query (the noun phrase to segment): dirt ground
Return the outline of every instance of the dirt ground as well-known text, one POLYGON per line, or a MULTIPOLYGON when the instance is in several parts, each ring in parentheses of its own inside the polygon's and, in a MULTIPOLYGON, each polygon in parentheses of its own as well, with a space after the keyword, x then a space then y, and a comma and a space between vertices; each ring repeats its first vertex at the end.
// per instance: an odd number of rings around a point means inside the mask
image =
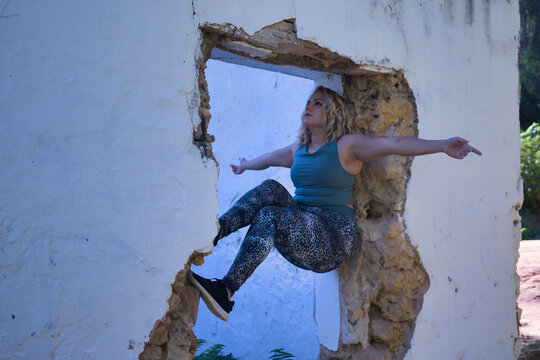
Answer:
POLYGON ((527 240, 521 242, 519 251, 520 255, 517 265, 517 272, 520 277, 520 294, 518 298, 518 305, 522 310, 519 330, 521 335, 524 347, 519 359, 540 359, 540 240, 527 240))

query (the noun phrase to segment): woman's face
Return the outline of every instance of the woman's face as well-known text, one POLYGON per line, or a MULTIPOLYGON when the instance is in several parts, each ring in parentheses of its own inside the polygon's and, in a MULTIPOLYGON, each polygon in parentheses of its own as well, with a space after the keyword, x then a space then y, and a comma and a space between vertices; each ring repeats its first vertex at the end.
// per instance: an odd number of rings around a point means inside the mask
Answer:
POLYGON ((305 125, 309 128, 319 127, 323 127, 322 119, 323 117, 323 107, 324 103, 323 94, 320 92, 315 92, 308 100, 305 108, 304 117, 304 121, 305 125))

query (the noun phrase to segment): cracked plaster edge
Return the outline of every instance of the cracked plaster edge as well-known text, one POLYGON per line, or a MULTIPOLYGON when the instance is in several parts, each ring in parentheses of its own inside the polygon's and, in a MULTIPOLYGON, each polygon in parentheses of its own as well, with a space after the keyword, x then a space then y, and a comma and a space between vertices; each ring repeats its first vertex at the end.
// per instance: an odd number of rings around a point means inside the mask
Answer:
MULTIPOLYGON (((405 181, 404 199, 399 203, 400 207, 399 211, 397 211, 399 219, 403 229, 403 233, 413 250, 415 255, 419 262, 419 266, 424 270, 426 277, 425 282, 419 289, 424 289, 423 294, 417 307, 418 308, 411 324, 411 333, 406 348, 401 351, 399 355, 399 359, 406 359, 408 354, 412 348, 417 322, 423 310, 425 298, 431 288, 431 275, 420 254, 419 249, 419 244, 413 241, 414 237, 410 233, 408 228, 405 214, 409 190, 409 186, 412 175, 412 167, 414 160, 414 158, 409 161, 407 172, 407 178, 405 181)), ((420 122, 418 117, 415 97, 413 95, 413 108, 418 122, 420 122)), ((416 136, 418 137, 419 128, 418 130, 418 123, 416 129, 417 133, 416 136)))
MULTIPOLYGON (((203 149, 195 143, 195 133, 204 120, 201 118, 200 112, 203 105, 201 98, 204 89, 201 89, 201 85, 207 86, 205 74, 206 63, 210 58, 211 49, 217 44, 203 35, 202 27, 197 27, 197 43, 195 57, 196 85, 185 95, 192 95, 188 100, 187 96, 185 101, 189 101, 188 106, 193 132, 193 147, 197 149, 201 154, 201 160, 204 165, 209 162, 216 167, 216 180, 214 190, 216 190, 220 172, 220 164, 211 152, 211 156, 206 156, 203 149), (209 50, 202 48, 208 46, 209 50), (201 82, 201 76, 203 77, 201 82)), ((202 247, 192 251, 183 267, 184 270, 190 270, 192 264, 198 266, 203 265, 205 257, 211 255, 214 249, 213 240, 209 239, 208 243, 202 247)), ((219 210, 219 202, 215 220, 216 230, 216 235, 219 231, 219 223, 217 217, 219 210)), ((214 140, 214 135, 206 133, 210 138, 210 152, 211 150, 211 144, 214 140)), ((192 0, 193 16, 195 19, 196 14, 194 5, 192 0)), ((211 95, 207 92, 208 99, 211 95)), ((206 120, 210 122, 210 118, 206 120)))
MULTIPOLYGON (((520 294, 520 278, 517 272, 517 263, 519 259, 519 243, 521 240, 521 233, 517 236, 518 242, 517 253, 515 257, 514 281, 515 283, 515 313, 516 321, 517 335, 514 339, 513 348, 513 354, 516 360, 518 358, 521 352, 523 345, 519 328, 522 313, 522 309, 519 306, 517 300, 520 294)), ((516 187, 518 198, 516 204, 512 207, 512 211, 514 214, 514 225, 518 225, 519 230, 515 230, 515 226, 514 227, 514 234, 521 230, 521 217, 518 211, 521 209, 524 199, 523 179, 518 171, 518 174, 516 187)))
MULTIPOLYGON (((410 333, 404 348, 398 350, 397 358, 402 359, 406 358, 413 345, 413 340, 418 319, 422 311, 424 305, 424 301, 427 294, 431 287, 431 276, 418 250, 419 246, 413 241, 414 237, 409 232, 406 219, 405 214, 409 192, 409 186, 412 175, 412 168, 415 157, 411 157, 406 163, 406 178, 404 179, 405 187, 402 199, 396 204, 399 207, 395 213, 397 214, 399 223, 401 224, 404 236, 411 247, 416 259, 418 260, 418 266, 425 272, 425 283, 416 290, 423 289, 423 293, 416 305, 416 313, 410 325, 410 333)), ((414 116, 417 120, 415 128, 416 132, 415 136, 418 137, 419 133, 419 125, 420 121, 417 110, 416 99, 412 90, 404 74, 402 73, 405 82, 411 93, 414 116)))
MULTIPOLYGON (((263 27, 251 33, 247 32, 242 28, 228 22, 223 23, 205 22, 199 25, 199 30, 213 31, 219 33, 226 34, 234 38, 239 32, 248 37, 255 37, 264 31, 270 29, 281 22, 289 22, 294 23, 296 33, 296 37, 299 42, 303 43, 327 50, 335 54, 340 58, 347 59, 354 63, 358 70, 361 70, 367 73, 382 74, 409 73, 407 67, 397 67, 382 65, 380 64, 389 59, 385 58, 379 61, 374 60, 364 57, 355 60, 350 56, 342 53, 330 46, 325 45, 321 45, 319 40, 315 37, 305 35, 301 37, 296 23, 296 17, 284 19, 263 27)), ((233 42, 241 42, 251 48, 255 48, 266 53, 273 53, 273 51, 247 43, 240 41, 230 41, 233 42)), ((256 61, 265 62, 264 58, 257 59, 239 54, 236 54, 256 61)), ((336 72, 339 75, 347 75, 346 73, 336 72)), ((304 69, 313 70, 307 67, 304 69)))
MULTIPOLYGON (((202 29, 198 26, 197 35, 196 48, 194 56, 194 68, 196 75, 194 87, 188 91, 178 89, 178 93, 182 94, 186 102, 188 112, 192 128, 192 142, 190 145, 191 149, 200 153, 201 157, 201 163, 204 167, 209 161, 216 169, 216 181, 219 177, 220 167, 218 162, 213 155, 211 147, 211 142, 213 142, 213 136, 204 132, 203 135, 210 135, 208 148, 197 143, 196 134, 204 124, 204 120, 200 112, 203 107, 201 84, 207 86, 204 71, 206 67, 206 63, 210 57, 210 52, 202 48, 209 45, 208 40, 202 33, 202 29)), ((174 307, 175 287, 185 285, 187 272, 191 271, 191 265, 199 266, 204 263, 204 258, 212 254, 214 247, 212 240, 210 238, 208 244, 191 252, 184 264, 177 272, 174 276, 174 280, 169 284, 171 287, 171 293, 167 300, 167 308, 163 316, 155 321, 149 332, 148 341, 144 341, 144 346, 138 355, 137 359, 146 359, 145 354, 147 347, 156 346, 152 342, 152 337, 159 324, 169 317, 172 317, 175 311, 174 307)), ((196 355, 196 350, 193 343, 188 351, 192 358, 196 355)), ((219 224, 217 218, 219 211, 219 203, 215 222, 217 234, 219 230, 219 224)), ((164 344, 160 348, 166 347, 170 339, 164 344)), ((210 50, 215 46, 215 43, 211 43, 210 50)), ((173 331, 169 327, 168 332, 173 331)), ((198 301, 195 307, 198 308, 198 301)), ((195 324, 189 328, 191 330, 195 324)), ((195 314, 195 322, 197 315, 195 314)))

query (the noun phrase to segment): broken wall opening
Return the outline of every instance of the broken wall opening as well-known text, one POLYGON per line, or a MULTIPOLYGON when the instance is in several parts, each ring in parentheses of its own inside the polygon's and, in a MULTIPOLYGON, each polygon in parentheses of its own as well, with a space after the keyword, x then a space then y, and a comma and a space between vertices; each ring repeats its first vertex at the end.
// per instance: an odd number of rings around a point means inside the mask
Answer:
MULTIPOLYGON (((365 165, 355 184, 353 198, 358 224, 364 235, 363 250, 346 261, 339 269, 341 318, 340 341, 335 351, 320 345, 319 359, 342 359, 357 358, 402 359, 409 348, 417 316, 421 308, 424 295, 429 286, 429 277, 405 230, 403 215, 412 158, 392 156, 365 165)), ((208 132, 208 125, 211 117, 208 88, 204 74, 206 63, 214 47, 251 59, 275 65, 292 66, 315 71, 334 73, 343 76, 343 93, 357 108, 359 126, 365 134, 381 136, 417 136, 417 115, 413 94, 401 72, 360 64, 311 42, 297 38, 294 18, 264 28, 250 36, 232 24, 207 24, 201 27, 201 57, 198 62, 199 110, 200 122, 194 126, 193 142, 201 151, 202 157, 213 158, 211 142, 215 139, 208 132)), ((176 279, 169 303, 170 309, 161 320, 157 321, 140 359, 193 358, 196 346, 196 338, 192 329, 196 321, 199 298, 197 291, 187 284, 185 273, 192 263, 201 264, 205 255, 195 252, 176 279)))
MULTIPOLYGON (((274 168, 258 171, 247 171, 241 175, 233 174, 228 164, 236 164, 240 156, 250 159, 293 142, 296 136, 305 102, 315 87, 313 80, 253 67, 239 59, 231 59, 233 54, 213 51, 211 58, 206 63, 205 75, 209 91, 212 117, 207 130, 216 138, 212 145, 213 154, 220 167, 216 192, 220 205, 220 215, 229 209, 240 196, 266 179, 271 178, 281 182, 290 193, 295 193, 287 168, 274 168)), ((201 351, 213 344, 226 344, 226 352, 232 352, 236 358, 263 359, 268 357, 270 350, 282 347, 302 359, 312 359, 317 357, 318 350, 317 331, 313 318, 313 273, 294 267, 274 249, 235 295, 235 307, 243 311, 233 311, 228 322, 219 321, 203 304, 199 309, 197 323, 193 329, 197 337, 207 342, 201 351)), ((233 261, 248 228, 246 227, 220 240, 218 246, 214 247, 212 256, 206 257, 204 266, 193 270, 207 278, 222 277, 233 261)))

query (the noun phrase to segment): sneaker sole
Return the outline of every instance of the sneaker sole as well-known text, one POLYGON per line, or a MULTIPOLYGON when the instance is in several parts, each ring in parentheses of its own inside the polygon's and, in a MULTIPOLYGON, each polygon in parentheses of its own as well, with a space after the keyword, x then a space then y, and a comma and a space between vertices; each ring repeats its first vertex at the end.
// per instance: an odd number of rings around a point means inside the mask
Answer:
POLYGON ((199 289, 202 298, 205 303, 210 311, 216 316, 224 321, 228 321, 229 315, 213 298, 206 290, 193 276, 191 270, 188 274, 189 281, 199 289))

